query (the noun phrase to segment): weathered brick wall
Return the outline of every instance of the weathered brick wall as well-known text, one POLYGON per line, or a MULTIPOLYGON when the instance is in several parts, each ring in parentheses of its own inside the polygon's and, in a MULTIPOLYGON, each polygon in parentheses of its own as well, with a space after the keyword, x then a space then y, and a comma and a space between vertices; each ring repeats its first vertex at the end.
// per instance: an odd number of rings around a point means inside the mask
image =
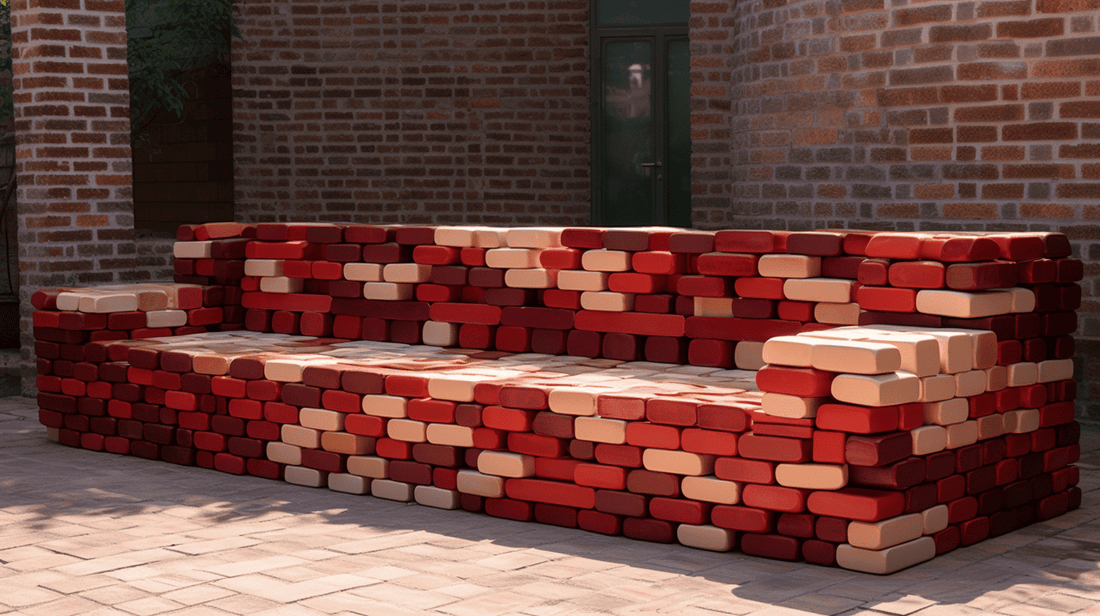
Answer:
POLYGON ((15 85, 16 160, 20 261, 21 325, 25 370, 24 393, 33 392, 33 352, 29 296, 41 287, 117 282, 137 279, 134 257, 128 74, 126 56, 126 26, 123 0, 69 0, 65 2, 12 1, 13 76, 15 85))
POLYGON ((721 151, 709 136, 721 128, 708 112, 720 102, 695 100, 696 160, 695 220, 697 226, 796 229, 831 227, 909 230, 1058 230, 1073 238, 1075 254, 1086 261, 1085 302, 1080 314, 1078 366, 1088 385, 1085 406, 1090 417, 1100 420, 1100 362, 1092 360, 1100 348, 1100 305, 1096 300, 1100 269, 1100 117, 1100 3, 1095 0, 1013 0, 904 2, 899 0, 770 0, 693 4, 692 38, 697 47, 728 32, 730 71, 727 81, 717 53, 693 61, 710 97, 727 85, 731 110, 730 165, 719 156, 701 157, 698 145, 721 151), (703 17, 704 6, 719 19, 703 17))
POLYGON ((720 0, 708 2, 692 2, 689 26, 691 75, 692 184, 693 224, 697 227, 710 228, 721 227, 728 217, 732 190, 732 157, 741 145, 733 137, 732 91, 733 51, 738 25, 735 9, 738 0, 720 0))
POLYGON ((235 3, 244 40, 233 40, 233 71, 236 217, 242 221, 259 222, 279 219, 508 224, 586 224, 589 219, 588 1, 580 0, 485 2, 355 2, 351 0, 240 0, 235 3))
POLYGON ((194 71, 184 77, 189 97, 183 104, 182 117, 166 111, 160 112, 139 130, 133 154, 135 228, 174 235, 179 224, 233 220, 233 144, 230 69, 227 64, 217 64, 194 71))

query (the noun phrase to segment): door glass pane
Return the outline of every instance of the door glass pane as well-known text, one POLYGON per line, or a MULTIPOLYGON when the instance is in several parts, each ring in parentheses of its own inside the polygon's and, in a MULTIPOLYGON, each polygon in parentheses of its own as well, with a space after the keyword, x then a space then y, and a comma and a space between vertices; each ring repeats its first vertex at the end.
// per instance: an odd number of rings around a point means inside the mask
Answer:
POLYGON ((660 24, 686 24, 690 18, 689 0, 597 0, 597 23, 601 26, 636 26, 660 24))
POLYGON ((674 226, 691 227, 691 165, 689 47, 687 39, 672 39, 667 42, 667 74, 665 99, 666 103, 666 125, 667 145, 665 161, 668 207, 668 224, 674 226))
POLYGON ((604 224, 613 225, 639 224, 638 220, 650 220, 653 212, 654 186, 657 168, 643 165, 654 163, 652 42, 644 40, 619 40, 606 42, 604 50, 602 73, 603 92, 604 170, 602 203, 604 224))

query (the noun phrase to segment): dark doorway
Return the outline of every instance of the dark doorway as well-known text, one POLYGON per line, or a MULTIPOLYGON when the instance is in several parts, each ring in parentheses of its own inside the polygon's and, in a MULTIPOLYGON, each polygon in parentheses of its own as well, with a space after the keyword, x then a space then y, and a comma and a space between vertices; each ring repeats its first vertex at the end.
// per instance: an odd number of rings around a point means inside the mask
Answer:
POLYGON ((592 12, 592 104, 593 224, 609 226, 691 226, 690 185, 690 92, 688 27, 689 5, 687 0, 595 0, 592 12))

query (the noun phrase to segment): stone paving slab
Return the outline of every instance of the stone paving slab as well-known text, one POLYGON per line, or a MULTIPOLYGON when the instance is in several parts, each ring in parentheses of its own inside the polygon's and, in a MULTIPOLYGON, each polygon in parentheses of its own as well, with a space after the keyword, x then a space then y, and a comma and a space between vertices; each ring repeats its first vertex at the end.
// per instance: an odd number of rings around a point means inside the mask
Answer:
POLYGON ((278 482, 64 447, 50 442, 37 422, 34 400, 16 397, 0 400, 0 614, 63 615, 375 615, 436 614, 448 616, 638 614, 790 616, 797 615, 1100 615, 1100 429, 1086 426, 1082 439, 1082 507, 1067 515, 965 548, 888 577, 645 542, 314 489, 278 482))

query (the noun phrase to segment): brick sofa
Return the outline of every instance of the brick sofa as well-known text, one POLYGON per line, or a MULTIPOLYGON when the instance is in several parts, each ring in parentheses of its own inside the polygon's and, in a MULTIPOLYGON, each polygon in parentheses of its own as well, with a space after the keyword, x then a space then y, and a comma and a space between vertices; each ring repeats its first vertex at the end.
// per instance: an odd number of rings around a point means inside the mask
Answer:
POLYGON ((391 499, 691 546, 886 574, 1080 506, 1078 426, 1074 419, 1073 338, 1083 270, 1064 235, 1050 233, 956 234, 517 228, 218 223, 179 229, 174 283, 43 291, 33 297, 41 424, 63 444, 391 499))

